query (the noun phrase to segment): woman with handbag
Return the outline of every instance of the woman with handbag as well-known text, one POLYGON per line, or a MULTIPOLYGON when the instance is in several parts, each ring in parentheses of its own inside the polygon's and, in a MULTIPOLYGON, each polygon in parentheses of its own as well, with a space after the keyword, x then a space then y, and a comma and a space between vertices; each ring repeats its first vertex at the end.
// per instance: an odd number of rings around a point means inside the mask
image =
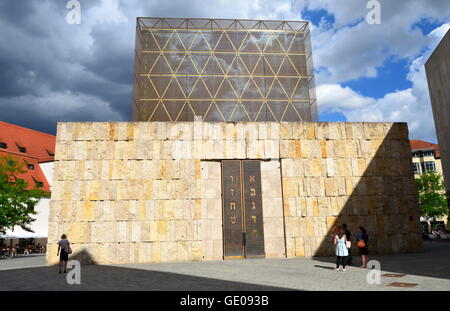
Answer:
POLYGON ((346 237, 345 232, 341 226, 336 227, 336 233, 334 237, 334 243, 336 247, 336 254, 337 258, 336 265, 336 271, 340 271, 339 267, 341 262, 343 267, 341 271, 345 271, 346 263, 347 255, 348 257, 347 241, 346 237))
POLYGON ((358 227, 357 242, 357 246, 359 250, 359 252, 361 256, 362 264, 359 268, 367 268, 368 256, 368 235, 366 229, 361 226, 358 227))
POLYGON ((65 233, 61 236, 61 240, 58 243, 58 250, 57 254, 60 258, 59 269, 59 273, 62 273, 62 267, 64 264, 64 273, 67 273, 67 269, 68 255, 72 253, 72 251, 70 247, 70 244, 65 233))

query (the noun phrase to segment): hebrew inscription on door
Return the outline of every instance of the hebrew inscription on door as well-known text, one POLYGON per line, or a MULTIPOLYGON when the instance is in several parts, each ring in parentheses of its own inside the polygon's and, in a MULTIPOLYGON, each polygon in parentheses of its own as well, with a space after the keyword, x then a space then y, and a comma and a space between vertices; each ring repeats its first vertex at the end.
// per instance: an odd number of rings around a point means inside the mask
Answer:
POLYGON ((227 160, 222 162, 223 208, 223 223, 224 255, 224 259, 264 257, 264 237, 262 207, 260 161, 254 160, 227 160))

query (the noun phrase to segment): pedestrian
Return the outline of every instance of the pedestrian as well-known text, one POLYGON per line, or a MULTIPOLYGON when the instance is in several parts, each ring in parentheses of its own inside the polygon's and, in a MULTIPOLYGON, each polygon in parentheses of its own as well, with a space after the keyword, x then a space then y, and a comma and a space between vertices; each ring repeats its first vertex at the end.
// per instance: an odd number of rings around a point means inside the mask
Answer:
POLYGON ((351 244, 351 240, 352 234, 350 230, 348 230, 347 224, 343 224, 342 227, 345 233, 346 238, 347 242, 346 243, 348 251, 347 264, 347 265, 351 266, 352 265, 352 261, 351 244))
POLYGON ((336 265, 336 271, 347 271, 345 270, 346 264, 346 258, 348 255, 348 250, 346 244, 347 241, 346 238, 345 232, 341 226, 336 227, 336 233, 334 239, 334 243, 336 247, 336 254, 337 258, 336 265), (341 263, 343 265, 342 269, 339 268, 341 263))
POLYGON ((72 252, 70 246, 70 244, 65 233, 61 236, 61 240, 58 243, 58 250, 57 254, 60 258, 59 269, 59 273, 62 273, 62 268, 64 265, 64 273, 67 273, 67 269, 68 255, 72 252))
POLYGON ((359 250, 359 252, 361 256, 362 266, 361 264, 360 268, 367 268, 368 256, 368 242, 369 238, 366 229, 361 226, 358 227, 357 242, 357 246, 359 250))

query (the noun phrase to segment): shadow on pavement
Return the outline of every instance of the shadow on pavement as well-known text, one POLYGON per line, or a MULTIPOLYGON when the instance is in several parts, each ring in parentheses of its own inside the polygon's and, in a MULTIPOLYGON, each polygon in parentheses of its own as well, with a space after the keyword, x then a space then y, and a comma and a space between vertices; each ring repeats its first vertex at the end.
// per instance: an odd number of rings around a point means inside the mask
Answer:
MULTIPOLYGON (((424 252, 420 253, 412 253, 389 255, 369 255, 369 260, 377 260, 380 262, 382 271, 402 274, 438 278, 445 279, 450 279, 450 243, 446 242, 424 242, 424 252)), ((327 268, 334 268, 335 262, 336 261, 335 257, 315 257, 313 259, 321 262, 333 264, 333 266, 327 268)), ((359 267, 361 262, 359 254, 357 252, 353 252, 353 267, 359 267)), ((325 266, 315 265, 318 268, 325 268, 325 266)))
MULTIPOLYGON (((22 268, 0 271, 0 291, 31 290, 69 291, 76 290, 97 290, 126 291, 128 290, 171 291, 270 291, 293 290, 286 288, 267 286, 202 277, 173 273, 123 267, 89 264, 81 266, 81 284, 77 285, 69 285, 66 280, 67 274, 58 274, 58 266, 45 266, 29 268, 22 268)), ((74 258, 90 256, 85 252, 84 254, 76 254, 74 258)))

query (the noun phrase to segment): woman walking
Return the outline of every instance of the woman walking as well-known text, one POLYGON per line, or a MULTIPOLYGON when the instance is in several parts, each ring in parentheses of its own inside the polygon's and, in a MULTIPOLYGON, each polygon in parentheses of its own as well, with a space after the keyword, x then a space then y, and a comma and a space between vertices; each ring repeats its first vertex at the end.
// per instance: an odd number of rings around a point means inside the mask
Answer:
POLYGON ((361 256, 362 264, 359 268, 367 268, 368 256, 368 239, 369 241, 368 235, 366 229, 361 226, 358 227, 357 241, 357 246, 359 250, 359 252, 361 256))
POLYGON ((62 273, 62 266, 64 266, 64 273, 67 273, 67 269, 68 255, 71 253, 70 244, 65 233, 61 236, 61 240, 58 243, 58 250, 57 254, 60 258, 59 269, 59 273, 62 273))
POLYGON ((337 258, 336 265, 336 271, 346 271, 345 266, 346 268, 346 260, 348 255, 348 251, 346 243, 347 241, 346 237, 345 232, 341 226, 336 227, 336 233, 334 239, 334 243, 336 247, 336 254, 337 258), (342 264, 342 269, 339 269, 340 265, 341 262, 342 264))

